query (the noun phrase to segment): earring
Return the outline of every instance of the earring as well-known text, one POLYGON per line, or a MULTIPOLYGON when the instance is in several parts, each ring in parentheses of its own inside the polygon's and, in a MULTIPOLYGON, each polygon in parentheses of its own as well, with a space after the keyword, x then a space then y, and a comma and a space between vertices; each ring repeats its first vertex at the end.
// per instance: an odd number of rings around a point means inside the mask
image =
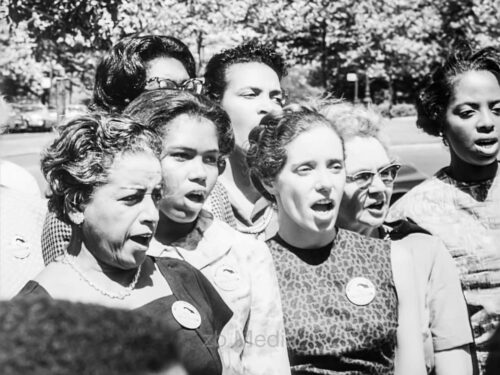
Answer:
POLYGON ((77 213, 72 213, 70 216, 71 221, 76 225, 79 226, 83 223, 84 219, 84 216, 82 212, 75 212, 77 213))

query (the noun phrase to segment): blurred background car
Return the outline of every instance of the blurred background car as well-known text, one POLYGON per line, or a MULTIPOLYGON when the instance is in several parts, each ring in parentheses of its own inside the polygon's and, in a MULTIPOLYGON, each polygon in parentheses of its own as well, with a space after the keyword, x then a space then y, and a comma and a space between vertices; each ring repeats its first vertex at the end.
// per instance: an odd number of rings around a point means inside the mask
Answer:
POLYGON ((48 107, 40 103, 19 103, 15 104, 12 104, 12 111, 9 122, 9 132, 30 131, 46 131, 51 130, 56 118, 54 115, 56 111, 51 111, 48 107))

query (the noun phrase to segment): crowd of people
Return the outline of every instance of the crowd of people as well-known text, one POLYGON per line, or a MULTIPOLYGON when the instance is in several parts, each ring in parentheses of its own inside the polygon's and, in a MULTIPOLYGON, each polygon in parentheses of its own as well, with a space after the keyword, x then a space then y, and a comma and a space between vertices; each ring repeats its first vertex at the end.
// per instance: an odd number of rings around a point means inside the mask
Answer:
POLYGON ((381 134, 381 118, 373 109, 329 97, 289 104, 280 82, 287 73, 287 62, 273 47, 253 41, 217 53, 209 60, 203 77, 197 78, 194 58, 186 45, 172 36, 136 35, 119 40, 103 57, 97 66, 92 102, 87 113, 60 124, 55 139, 41 154, 41 169, 48 183, 47 200, 43 199, 33 178, 7 161, 0 162, 0 330, 0 373, 5 374, 250 374, 302 374, 491 375, 500 372, 500 173, 497 159, 500 148, 500 49, 457 50, 435 71, 417 97, 417 125, 430 135, 441 137, 450 154, 450 163, 390 206, 394 183, 401 166, 381 134))

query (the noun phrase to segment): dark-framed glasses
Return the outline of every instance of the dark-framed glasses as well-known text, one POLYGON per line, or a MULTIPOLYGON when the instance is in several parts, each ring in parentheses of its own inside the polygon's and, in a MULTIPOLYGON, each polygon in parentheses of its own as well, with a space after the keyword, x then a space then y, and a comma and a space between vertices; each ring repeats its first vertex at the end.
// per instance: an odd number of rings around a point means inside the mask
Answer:
POLYGON ((183 90, 192 92, 200 95, 203 91, 203 83, 200 79, 194 78, 189 79, 182 82, 183 83, 178 83, 168 78, 152 77, 146 81, 146 85, 145 90, 164 89, 179 90, 183 90))
POLYGON ((392 163, 379 169, 375 172, 373 171, 361 171, 356 173, 352 175, 347 175, 346 178, 347 182, 355 182, 360 188, 365 189, 369 187, 373 182, 375 175, 377 174, 386 186, 391 186, 394 182, 397 176, 398 172, 401 167, 400 163, 392 163))

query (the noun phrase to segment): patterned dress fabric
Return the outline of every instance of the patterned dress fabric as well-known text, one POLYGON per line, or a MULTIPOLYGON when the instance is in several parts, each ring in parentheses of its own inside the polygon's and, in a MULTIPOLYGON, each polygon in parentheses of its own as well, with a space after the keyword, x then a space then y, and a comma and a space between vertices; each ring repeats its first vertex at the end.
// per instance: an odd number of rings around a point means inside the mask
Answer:
POLYGON ((477 348, 480 366, 484 366, 488 355, 489 338, 499 326, 500 318, 500 167, 495 178, 475 183, 466 183, 454 180, 447 173, 447 169, 443 168, 431 178, 414 188, 394 204, 389 213, 389 220, 408 217, 437 237, 441 239, 454 260, 458 270, 468 307, 477 348))
POLYGON ((368 238, 347 230, 339 229, 335 241, 326 247, 319 249, 298 249, 288 244, 278 236, 268 241, 277 271, 285 321, 285 326, 289 355, 293 374, 391 374, 394 370, 394 360, 398 320, 397 313, 398 302, 392 274, 390 241, 368 238), (374 287, 374 296, 372 300, 358 300, 349 286, 358 278, 362 278, 374 287))

